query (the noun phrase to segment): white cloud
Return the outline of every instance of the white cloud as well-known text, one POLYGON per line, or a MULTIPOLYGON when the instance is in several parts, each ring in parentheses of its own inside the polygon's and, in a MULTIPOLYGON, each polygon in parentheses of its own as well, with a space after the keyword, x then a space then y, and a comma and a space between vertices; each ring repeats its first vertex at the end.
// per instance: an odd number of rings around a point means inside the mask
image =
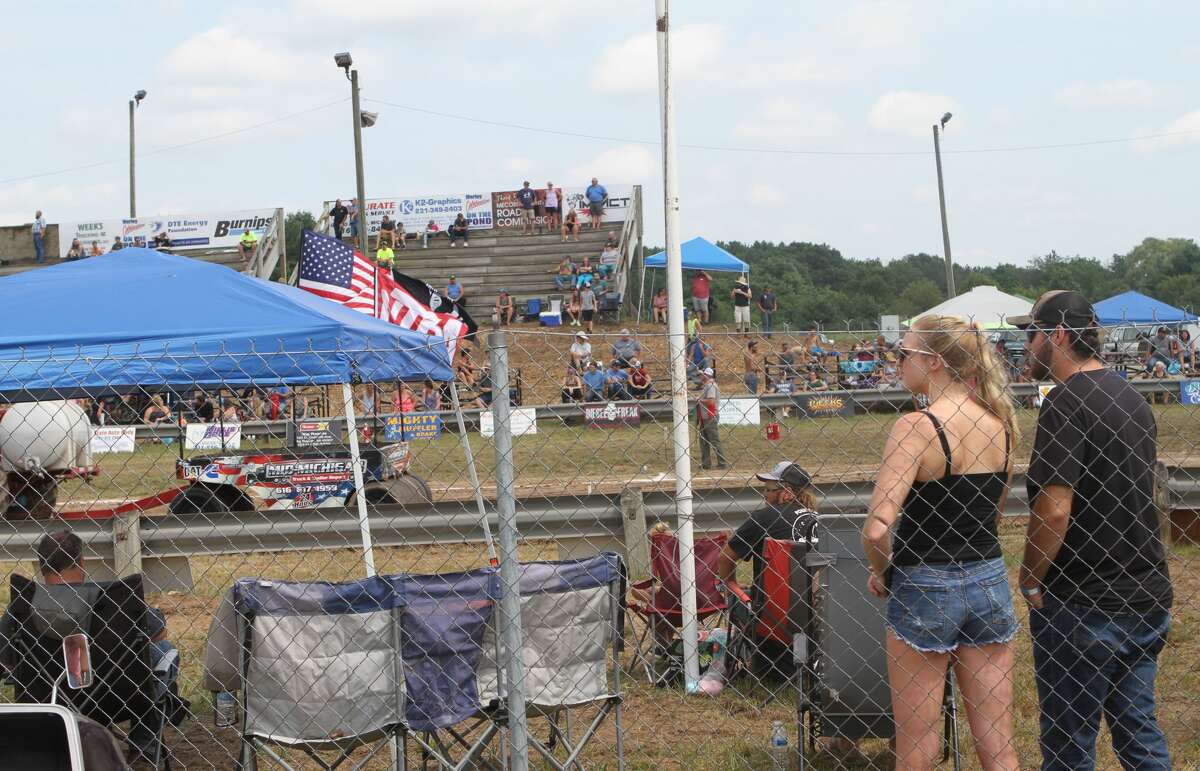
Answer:
MULTIPOLYGON (((880 132, 899 134, 914 137, 927 137, 930 133, 930 128, 946 112, 960 112, 957 104, 951 97, 933 93, 906 91, 895 91, 883 95, 876 101, 869 114, 869 122, 872 127, 880 132)), ((951 124, 957 134, 961 129, 963 122, 960 117, 951 124)))
POLYGON ((747 196, 748 202, 759 205, 772 205, 782 203, 785 199, 783 192, 776 186, 765 184, 754 184, 749 189, 747 196))
MULTIPOLYGON (((642 33, 605 48, 595 68, 591 83, 593 88, 602 92, 649 92, 657 90, 658 64, 656 33, 642 33)), ((671 33, 671 62, 674 78, 685 78, 701 73, 723 47, 724 28, 714 24, 695 24, 682 26, 671 33)))
POLYGON ((244 35, 224 27, 214 27, 187 40, 170 52, 162 63, 163 73, 170 79, 180 78, 192 85, 228 87, 232 84, 256 84, 264 86, 292 81, 303 77, 312 65, 307 57, 290 54, 276 47, 265 45, 261 37, 244 35))
POLYGON ((1085 109, 1119 107, 1143 107, 1151 105, 1166 93, 1167 89, 1147 81, 1137 79, 1123 78, 1101 82, 1077 82, 1069 84, 1056 92, 1055 99, 1057 103, 1076 109, 1085 109))
POLYGON ((537 168, 537 164, 531 159, 523 156, 515 156, 504 160, 502 166, 505 171, 525 175, 529 175, 537 168))
POLYGON ((752 139, 786 140, 792 138, 806 138, 831 136, 839 132, 844 124, 841 118, 836 112, 828 108, 787 99, 773 99, 765 102, 745 120, 736 124, 733 131, 736 136, 752 139))
POLYGON ((571 185, 585 184, 593 177, 599 178, 601 182, 624 183, 653 179, 660 176, 660 157, 657 151, 642 145, 623 145, 604 151, 587 163, 572 167, 567 171, 566 184, 571 185))
POLYGON ((1161 136, 1151 139, 1140 140, 1133 143, 1134 149, 1140 152, 1151 152, 1175 148, 1200 142, 1200 110, 1194 110, 1174 120, 1159 128, 1149 128, 1136 131, 1135 135, 1175 134, 1175 136, 1161 136))

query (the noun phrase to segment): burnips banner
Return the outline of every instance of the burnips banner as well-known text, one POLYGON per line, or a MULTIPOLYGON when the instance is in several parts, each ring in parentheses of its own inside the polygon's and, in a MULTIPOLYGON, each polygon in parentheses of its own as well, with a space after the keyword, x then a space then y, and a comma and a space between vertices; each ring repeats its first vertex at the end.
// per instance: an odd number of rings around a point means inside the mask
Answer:
POLYGON ((849 396, 842 394, 826 394, 817 393, 798 395, 794 397, 794 402, 801 417, 817 418, 824 417, 848 417, 854 415, 854 403, 849 396))
MULTIPOLYGON (((491 197, 495 223, 494 227, 501 229, 519 228, 523 226, 521 219, 521 209, 516 190, 492 192, 491 197)), ((604 213, 604 221, 623 222, 626 218, 632 201, 633 185, 605 186, 609 196, 604 213)), ((562 188, 563 201, 561 214, 564 218, 571 208, 576 208, 580 224, 590 223, 590 213, 585 192, 587 187, 562 188)), ((546 221, 545 215, 537 216, 536 212, 542 212, 545 199, 545 189, 535 189, 536 199, 535 224, 544 228, 546 221)))
MULTIPOLYGON (((402 223, 407 234, 422 233, 430 220, 434 221, 443 232, 452 224, 460 213, 464 215, 470 229, 488 229, 493 227, 492 196, 487 193, 466 193, 395 198, 367 199, 366 219, 370 236, 378 234, 383 217, 388 216, 395 222, 402 223)), ((334 201, 326 201, 326 209, 333 205, 334 201)), ((348 205, 350 199, 344 197, 343 203, 348 205)))
POLYGON ((110 219, 60 223, 59 258, 65 258, 73 240, 78 238, 86 253, 90 254, 93 241, 104 254, 110 251, 115 239, 119 238, 124 246, 153 246, 153 237, 165 232, 171 240, 171 248, 236 248, 240 238, 247 228, 261 237, 269 230, 276 213, 275 209, 227 211, 208 214, 152 216, 129 219, 110 219))
POLYGON ((582 407, 585 423, 590 426, 601 428, 634 427, 640 425, 640 410, 638 404, 621 404, 610 402, 605 404, 586 405, 582 407))

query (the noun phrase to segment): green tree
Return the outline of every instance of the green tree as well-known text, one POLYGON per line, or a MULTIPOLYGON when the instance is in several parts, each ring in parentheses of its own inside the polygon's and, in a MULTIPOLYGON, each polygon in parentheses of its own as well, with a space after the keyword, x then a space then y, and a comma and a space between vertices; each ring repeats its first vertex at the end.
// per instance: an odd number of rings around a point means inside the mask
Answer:
MULTIPOLYGON (((293 271, 298 264, 300 256, 301 236, 303 230, 313 228, 317 222, 314 216, 310 211, 295 211, 287 214, 285 218, 285 244, 289 273, 293 271)), ((276 270, 272 280, 286 280, 290 277, 278 275, 282 272, 282 264, 276 266, 276 270)))

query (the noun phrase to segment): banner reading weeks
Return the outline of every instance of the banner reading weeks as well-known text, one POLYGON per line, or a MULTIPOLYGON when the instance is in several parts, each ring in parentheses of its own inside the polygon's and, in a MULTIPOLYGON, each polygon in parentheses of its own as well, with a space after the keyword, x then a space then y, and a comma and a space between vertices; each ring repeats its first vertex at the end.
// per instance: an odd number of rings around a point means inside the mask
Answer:
POLYGON ((128 219, 103 219, 60 223, 59 258, 65 258, 74 239, 78 239, 88 255, 94 241, 102 253, 110 251, 115 239, 120 238, 124 246, 152 246, 154 237, 164 232, 171 238, 171 248, 235 248, 246 227, 261 238, 270 227, 276 213, 275 209, 228 211, 206 214, 153 216, 128 219))

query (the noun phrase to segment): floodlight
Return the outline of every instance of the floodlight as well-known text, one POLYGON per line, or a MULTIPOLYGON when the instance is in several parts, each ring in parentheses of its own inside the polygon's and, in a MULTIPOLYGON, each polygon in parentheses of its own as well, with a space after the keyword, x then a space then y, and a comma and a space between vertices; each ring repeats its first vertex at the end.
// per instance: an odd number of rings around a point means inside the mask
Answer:
POLYGON ((335 64, 339 67, 348 70, 352 65, 353 61, 350 52, 342 52, 334 55, 335 64))
POLYGON ((139 90, 135 92, 134 97, 135 102, 140 103, 147 95, 147 90, 139 90))
POLYGON ((949 122, 952 117, 952 113, 947 112, 942 116, 941 121, 941 126, 944 130, 946 124, 949 122))
POLYGON ((360 111, 361 124, 364 128, 373 126, 378 121, 378 112, 360 111))

